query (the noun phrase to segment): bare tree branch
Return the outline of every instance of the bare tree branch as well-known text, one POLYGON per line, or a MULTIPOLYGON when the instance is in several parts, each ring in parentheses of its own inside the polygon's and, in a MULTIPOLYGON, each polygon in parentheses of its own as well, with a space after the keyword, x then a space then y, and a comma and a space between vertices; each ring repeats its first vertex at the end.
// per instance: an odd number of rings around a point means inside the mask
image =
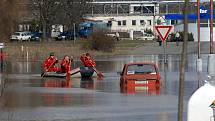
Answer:
POLYGON ((0 3, 0 16, 1 14, 0 21, 1 25, 0 28, 0 36, 1 40, 0 41, 1 41, 5 40, 4 41, 8 40, 9 37, 12 32, 14 32, 14 28, 16 27, 19 20, 18 19, 19 13, 17 4, 17 0, 1 0, 0 3))

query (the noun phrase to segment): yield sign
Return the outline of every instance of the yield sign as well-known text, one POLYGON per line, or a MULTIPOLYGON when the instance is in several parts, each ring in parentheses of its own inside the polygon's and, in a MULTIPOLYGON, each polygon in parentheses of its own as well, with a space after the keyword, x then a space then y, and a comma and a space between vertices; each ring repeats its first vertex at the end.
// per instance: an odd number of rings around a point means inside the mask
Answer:
POLYGON ((165 41, 169 34, 173 26, 155 26, 155 28, 158 34, 162 41, 165 41))

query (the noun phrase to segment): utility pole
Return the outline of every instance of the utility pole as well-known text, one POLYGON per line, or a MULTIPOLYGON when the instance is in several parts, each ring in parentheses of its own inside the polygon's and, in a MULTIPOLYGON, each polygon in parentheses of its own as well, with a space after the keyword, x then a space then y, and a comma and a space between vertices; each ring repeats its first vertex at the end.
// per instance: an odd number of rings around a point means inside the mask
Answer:
POLYGON ((181 57, 180 70, 179 83, 179 87, 178 102, 178 121, 183 121, 183 108, 184 104, 183 106, 184 88, 185 72, 185 68, 187 57, 187 50, 188 34, 188 8, 189 0, 185 0, 184 7, 184 39, 182 52, 181 57))
POLYGON ((213 54, 213 0, 210 0, 210 54, 213 54))
POLYGON ((210 0, 210 53, 208 57, 208 74, 212 76, 215 76, 215 67, 214 69, 215 61, 214 63, 215 58, 215 54, 213 54, 213 0, 210 0))
POLYGON ((197 14, 198 16, 197 21, 197 25, 198 35, 197 33, 198 37, 198 59, 202 58, 200 56, 200 0, 197 0, 197 14))
POLYGON ((200 80, 201 76, 200 77, 202 70, 202 62, 201 55, 201 51, 200 47, 201 49, 200 40, 200 0, 197 0, 197 17, 198 15, 197 22, 197 26, 198 34, 197 32, 198 46, 198 53, 197 64, 196 62, 197 66, 198 80, 198 88, 200 86, 200 82, 201 78, 200 80))

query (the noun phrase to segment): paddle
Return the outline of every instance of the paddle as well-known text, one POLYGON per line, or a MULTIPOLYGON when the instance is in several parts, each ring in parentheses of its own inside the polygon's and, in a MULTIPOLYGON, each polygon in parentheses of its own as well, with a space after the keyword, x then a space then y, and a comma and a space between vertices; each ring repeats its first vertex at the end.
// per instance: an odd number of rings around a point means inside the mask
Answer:
POLYGON ((98 74, 96 75, 100 78, 103 78, 105 76, 100 72, 94 67, 93 66, 93 70, 98 74))
POLYGON ((71 68, 71 64, 73 57, 71 55, 69 62, 70 67, 68 71, 66 73, 66 80, 70 80, 71 73, 70 72, 71 68))
POLYGON ((53 64, 57 61, 55 61, 47 68, 49 69, 46 69, 42 76, 41 75, 42 79, 48 71, 45 71, 48 70, 53 66, 53 64))
MULTIPOLYGON (((97 74, 97 75, 101 80, 104 76, 104 75, 96 69, 95 65, 93 65, 92 69, 93 67, 93 69, 97 74)), ((95 63, 92 57, 89 55, 91 60, 93 60, 91 61, 95 63)))

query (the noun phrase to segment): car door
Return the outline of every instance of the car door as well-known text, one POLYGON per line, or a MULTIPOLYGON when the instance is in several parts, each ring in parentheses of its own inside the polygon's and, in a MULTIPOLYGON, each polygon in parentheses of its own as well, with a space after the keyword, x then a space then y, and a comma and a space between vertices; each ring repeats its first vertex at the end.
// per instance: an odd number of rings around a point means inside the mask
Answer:
POLYGON ((29 39, 28 34, 29 33, 24 33, 24 37, 23 35, 24 40, 28 40, 29 39))

